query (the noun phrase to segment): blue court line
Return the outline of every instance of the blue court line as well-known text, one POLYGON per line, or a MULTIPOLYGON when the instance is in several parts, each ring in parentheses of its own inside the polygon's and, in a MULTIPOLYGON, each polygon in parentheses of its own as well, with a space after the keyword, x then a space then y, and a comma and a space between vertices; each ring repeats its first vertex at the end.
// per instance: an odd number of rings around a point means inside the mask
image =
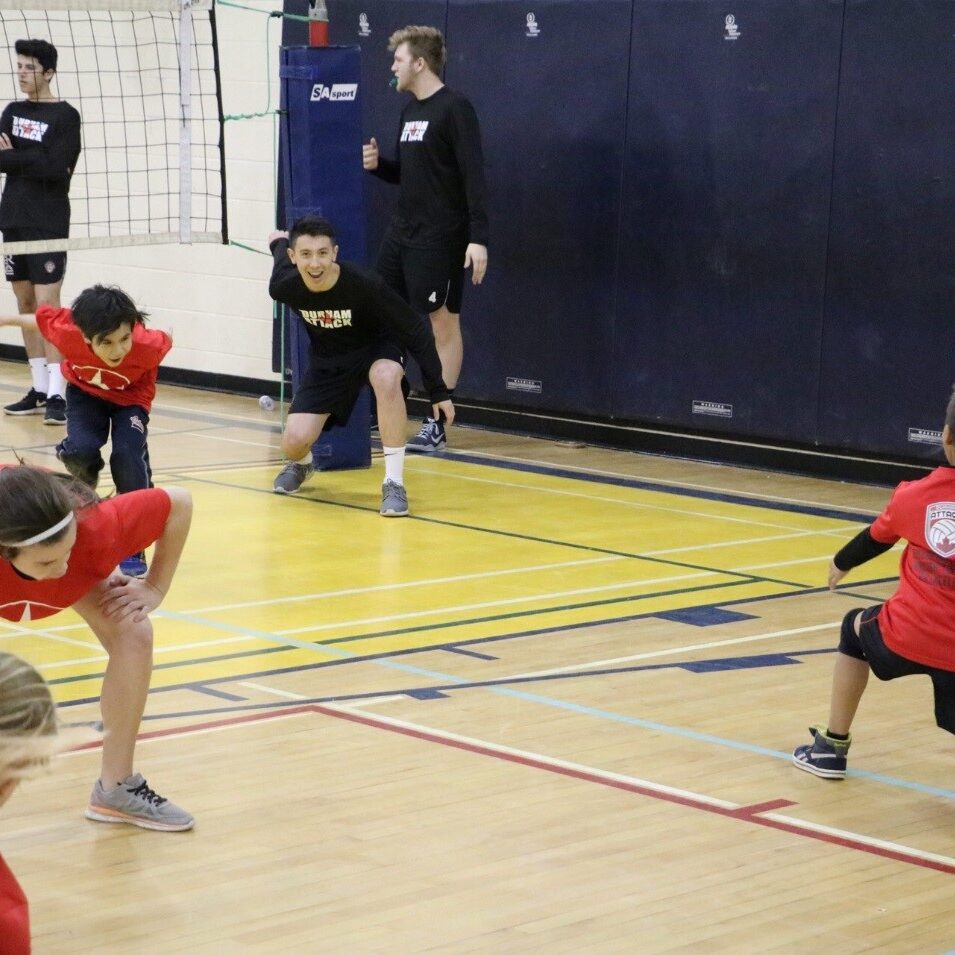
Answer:
MULTIPOLYGON (((427 699, 458 689, 487 689, 493 693, 607 721, 614 722, 775 759, 791 761, 791 754, 695 731, 544 696, 526 691, 512 689, 507 683, 521 682, 521 678, 506 678, 502 680, 477 683, 443 673, 405 665, 390 659, 376 661, 387 668, 411 673, 447 684, 413 689, 427 699)), ((344 701, 402 693, 412 696, 407 690, 384 690, 355 696, 339 696, 203 710, 158 714, 143 719, 172 719, 269 709, 344 701)), ((848 776, 955 801, 955 791, 861 770, 848 769, 848 776)), ((554 674, 533 678, 524 678, 523 682, 600 676, 616 672, 670 668, 687 666, 674 661, 666 664, 654 664, 605 671, 593 670, 583 674, 554 674)), ((222 626, 222 628, 274 640, 282 638, 262 632, 222 626)), ((62 708, 98 701, 97 697, 60 704, 62 708)), ((323 650, 323 645, 294 641, 296 645, 313 650, 323 650)), ((294 672, 311 669, 306 665, 273 672, 294 672)), ((831 650, 802 651, 801 656, 835 652, 831 650)), ((220 678, 209 683, 249 679, 242 677, 220 678)), ((151 693, 168 692, 183 687, 161 687, 151 693)), ((346 651, 329 648, 328 652, 340 655, 351 655, 346 651)), ((259 678, 270 673, 255 675, 259 678)))

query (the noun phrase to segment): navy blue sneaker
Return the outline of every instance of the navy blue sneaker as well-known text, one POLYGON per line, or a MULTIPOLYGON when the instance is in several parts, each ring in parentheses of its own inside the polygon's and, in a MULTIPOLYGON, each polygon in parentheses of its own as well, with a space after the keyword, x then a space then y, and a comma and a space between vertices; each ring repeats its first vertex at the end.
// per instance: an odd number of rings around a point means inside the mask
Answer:
POLYGON ((799 768, 823 778, 841 779, 846 776, 847 764, 847 755, 851 742, 851 737, 847 740, 836 740, 828 736, 822 725, 815 725, 808 728, 813 737, 813 743, 797 747, 793 752, 792 761, 799 768))
POLYGON ((141 578, 145 576, 148 568, 145 558, 145 553, 142 551, 121 561, 119 567, 121 572, 128 577, 141 578))
POLYGON ((66 426, 66 402, 64 398, 56 395, 52 395, 47 398, 44 410, 44 425, 66 426))
POLYGON ((427 453, 433 453, 442 449, 447 445, 444 424, 428 417, 423 423, 417 434, 406 443, 406 452, 427 453))
POLYGON ((4 407, 4 414, 17 416, 37 414, 43 413, 47 399, 47 395, 38 391, 32 387, 23 398, 18 401, 4 407))

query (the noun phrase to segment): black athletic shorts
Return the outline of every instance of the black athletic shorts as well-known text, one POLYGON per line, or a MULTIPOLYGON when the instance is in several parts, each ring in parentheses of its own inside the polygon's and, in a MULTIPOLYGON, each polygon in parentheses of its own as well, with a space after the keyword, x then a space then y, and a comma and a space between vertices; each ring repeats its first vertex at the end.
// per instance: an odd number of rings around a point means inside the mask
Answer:
MULTIPOLYGON (((54 284, 62 280, 66 272, 67 252, 47 252, 3 256, 5 276, 8 282, 29 281, 35 285, 45 285, 54 284)), ((42 229, 26 227, 28 228, 8 228, 3 230, 3 242, 35 241, 49 239, 64 238, 59 235, 53 235, 42 229)))
POLYGON ((885 645, 878 619, 881 604, 864 610, 859 621, 859 639, 871 670, 879 680, 886 681, 910 675, 927 675, 931 678, 934 688, 935 716, 937 725, 955 735, 955 673, 930 667, 910 660, 897 654, 885 645))
POLYGON ((318 367, 310 365, 296 390, 288 413, 330 414, 326 427, 335 424, 344 425, 348 420, 362 387, 368 383, 368 372, 374 362, 380 359, 391 359, 404 367, 404 357, 400 345, 387 340, 383 340, 377 345, 349 356, 342 356, 342 364, 332 367, 318 367))
POLYGON ((402 243, 390 229, 383 240, 375 268, 388 285, 420 313, 431 313, 444 306, 453 314, 460 314, 465 276, 464 261, 467 243, 459 240, 451 240, 443 248, 427 249, 414 248, 402 243))

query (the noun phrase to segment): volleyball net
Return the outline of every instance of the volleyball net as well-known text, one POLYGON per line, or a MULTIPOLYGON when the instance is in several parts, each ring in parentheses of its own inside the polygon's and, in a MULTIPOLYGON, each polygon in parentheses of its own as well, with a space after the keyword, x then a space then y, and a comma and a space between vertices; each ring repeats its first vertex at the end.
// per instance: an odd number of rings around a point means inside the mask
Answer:
POLYGON ((0 254, 7 254, 169 243, 227 242, 223 117, 214 5, 207 0, 0 0, 0 102, 24 99, 17 82, 15 43, 18 39, 45 39, 58 49, 58 65, 51 86, 52 97, 69 102, 80 113, 82 149, 70 183, 71 224, 68 238, 26 242, 0 242, 0 254))

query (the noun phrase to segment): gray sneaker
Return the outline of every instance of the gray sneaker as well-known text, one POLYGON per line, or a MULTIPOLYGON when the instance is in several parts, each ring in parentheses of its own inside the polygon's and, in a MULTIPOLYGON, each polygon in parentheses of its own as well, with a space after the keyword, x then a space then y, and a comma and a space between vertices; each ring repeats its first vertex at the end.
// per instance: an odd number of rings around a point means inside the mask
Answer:
POLYGON ((406 489, 401 485, 391 480, 386 480, 382 486, 382 501, 380 509, 380 515, 388 517, 399 517, 408 515, 409 511, 406 489))
POLYGON ((276 477, 273 483, 273 492, 281 494, 291 494, 297 492, 303 483, 313 472, 313 466, 309 464, 303 464, 296 462, 289 462, 276 477))
POLYGON ((99 780, 95 783, 85 815, 90 820, 111 823, 125 823, 151 830, 168 831, 182 831, 191 829, 194 824, 193 816, 167 799, 158 795, 148 787, 142 774, 135 773, 122 782, 116 789, 108 792, 104 790, 99 780))

